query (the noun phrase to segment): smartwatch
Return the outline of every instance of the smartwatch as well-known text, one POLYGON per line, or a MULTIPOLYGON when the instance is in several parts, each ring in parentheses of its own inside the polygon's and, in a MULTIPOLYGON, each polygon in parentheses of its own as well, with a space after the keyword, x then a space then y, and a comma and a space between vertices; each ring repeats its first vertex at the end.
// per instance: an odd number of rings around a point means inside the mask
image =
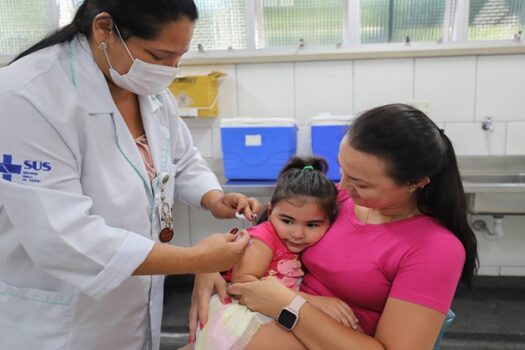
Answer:
POLYGON ((308 301, 299 295, 297 295, 288 306, 282 308, 276 321, 280 326, 289 331, 293 330, 298 321, 299 317, 299 312, 302 306, 308 301))

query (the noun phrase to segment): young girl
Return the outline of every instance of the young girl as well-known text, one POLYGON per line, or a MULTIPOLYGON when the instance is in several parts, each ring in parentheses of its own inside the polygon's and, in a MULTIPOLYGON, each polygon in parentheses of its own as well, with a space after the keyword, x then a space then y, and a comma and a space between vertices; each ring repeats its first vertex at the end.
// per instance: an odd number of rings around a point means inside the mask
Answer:
MULTIPOLYGON (((225 274, 226 280, 233 283, 254 281, 266 276, 274 276, 291 289, 298 291, 303 275, 299 255, 302 251, 318 242, 335 219, 337 212, 337 188, 326 176, 328 165, 324 159, 316 157, 304 158, 294 157, 285 166, 279 175, 270 203, 263 211, 257 225, 248 229, 253 241, 241 261, 225 274)), ((210 300, 209 320, 197 337, 195 349, 226 349, 230 350, 243 349, 262 324, 272 321, 268 317, 251 311, 245 307, 236 303, 223 305, 216 295, 210 300)))

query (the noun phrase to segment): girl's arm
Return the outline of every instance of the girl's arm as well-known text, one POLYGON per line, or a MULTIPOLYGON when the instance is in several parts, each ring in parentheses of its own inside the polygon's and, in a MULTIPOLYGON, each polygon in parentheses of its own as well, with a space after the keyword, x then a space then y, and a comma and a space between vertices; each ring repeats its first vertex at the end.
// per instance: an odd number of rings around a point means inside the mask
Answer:
POLYGON ((340 323, 347 327, 351 327, 356 330, 363 331, 360 325, 358 319, 350 306, 340 299, 333 297, 312 295, 302 292, 298 293, 312 305, 316 307, 340 323))
POLYGON ((273 257, 273 253, 270 247, 259 239, 252 238, 252 242, 246 250, 244 255, 239 262, 234 265, 232 272, 232 282, 235 283, 256 281, 265 275, 273 257))
MULTIPOLYGON (((304 305, 299 314, 299 320, 295 328, 290 333, 274 323, 265 326, 253 337, 248 349, 285 349, 277 344, 286 344, 286 349, 343 349, 348 350, 353 349, 366 350, 373 349, 402 350, 413 350, 432 349, 444 319, 444 315, 436 311, 423 306, 393 298, 389 298, 379 322, 375 337, 358 332, 342 325, 317 308, 308 303, 304 305)), ((288 305, 296 294, 273 279, 267 279, 262 281, 233 285, 229 287, 229 292, 240 296, 240 302, 246 304, 251 310, 261 312, 275 319, 282 308, 288 305)))

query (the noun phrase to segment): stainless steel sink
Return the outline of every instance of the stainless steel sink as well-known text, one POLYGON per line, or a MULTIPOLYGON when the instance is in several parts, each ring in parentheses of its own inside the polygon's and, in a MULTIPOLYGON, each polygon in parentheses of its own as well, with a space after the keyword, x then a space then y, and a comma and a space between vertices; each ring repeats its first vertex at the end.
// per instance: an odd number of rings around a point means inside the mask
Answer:
POLYGON ((493 185, 494 184, 521 184, 525 183, 525 172, 520 174, 490 174, 466 175, 462 176, 462 181, 469 183, 485 183, 493 185))
POLYGON ((467 201, 467 209, 472 214, 503 215, 525 215, 525 192, 520 193, 466 193, 467 201))
POLYGON ((525 156, 471 156, 471 157, 458 157, 463 184, 467 197, 468 209, 470 213, 475 214, 516 215, 525 215, 525 156))

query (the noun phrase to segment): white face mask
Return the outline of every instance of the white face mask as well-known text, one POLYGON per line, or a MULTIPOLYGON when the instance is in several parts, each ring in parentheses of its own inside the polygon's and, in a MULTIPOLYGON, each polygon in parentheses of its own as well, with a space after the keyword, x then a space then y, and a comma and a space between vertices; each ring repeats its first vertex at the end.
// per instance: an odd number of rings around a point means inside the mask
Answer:
POLYGON ((107 53, 107 45, 103 42, 100 47, 104 52, 107 61, 110 67, 109 72, 114 84, 124 89, 139 95, 144 95, 157 94, 166 89, 175 78, 181 68, 177 67, 172 67, 156 64, 147 63, 133 57, 130 51, 121 36, 117 27, 115 27, 122 42, 133 62, 129 71, 123 75, 116 71, 112 66, 107 53))

